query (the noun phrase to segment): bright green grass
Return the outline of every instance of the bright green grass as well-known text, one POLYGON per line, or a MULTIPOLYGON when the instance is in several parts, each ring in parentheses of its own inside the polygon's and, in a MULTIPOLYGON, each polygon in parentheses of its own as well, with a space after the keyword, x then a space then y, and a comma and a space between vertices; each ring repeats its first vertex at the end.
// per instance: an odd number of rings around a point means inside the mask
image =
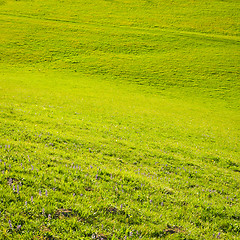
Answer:
POLYGON ((0 239, 91 239, 95 236, 99 239, 136 239, 140 237, 147 239, 238 239, 240 231, 239 187, 240 183, 239 132, 240 121, 239 106, 239 5, 239 1, 194 0, 176 1, 142 1, 138 0, 112 1, 69 1, 0 1, 0 71, 0 219, 0 239))

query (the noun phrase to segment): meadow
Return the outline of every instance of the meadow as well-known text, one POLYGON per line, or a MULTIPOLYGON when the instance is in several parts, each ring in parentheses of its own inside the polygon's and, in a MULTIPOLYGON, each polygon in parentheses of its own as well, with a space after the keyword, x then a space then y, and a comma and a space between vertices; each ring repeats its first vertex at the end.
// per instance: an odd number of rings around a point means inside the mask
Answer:
POLYGON ((228 239, 240 239, 240 148, 239 144, 240 130, 240 30, 239 26, 240 0, 98 0, 94 1, 52 0, 0 0, 0 198, 0 239, 228 239))

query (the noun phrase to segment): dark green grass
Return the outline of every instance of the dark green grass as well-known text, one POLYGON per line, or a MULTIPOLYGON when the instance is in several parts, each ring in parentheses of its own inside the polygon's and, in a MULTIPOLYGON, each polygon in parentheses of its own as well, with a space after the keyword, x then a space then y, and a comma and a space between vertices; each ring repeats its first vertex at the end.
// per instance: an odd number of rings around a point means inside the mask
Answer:
POLYGON ((239 187, 240 183, 239 136, 239 33, 238 25, 239 1, 100 1, 2 1, 0 7, 1 32, 0 47, 1 63, 0 94, 0 239, 102 239, 136 239, 140 237, 146 239, 238 239, 240 230, 239 187))

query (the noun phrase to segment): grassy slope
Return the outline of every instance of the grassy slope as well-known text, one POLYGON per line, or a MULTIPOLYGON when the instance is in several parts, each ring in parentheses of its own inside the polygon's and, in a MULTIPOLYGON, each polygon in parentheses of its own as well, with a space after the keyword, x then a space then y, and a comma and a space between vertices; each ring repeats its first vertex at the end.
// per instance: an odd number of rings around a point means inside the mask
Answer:
POLYGON ((239 1, 112 1, 64 1, 58 2, 54 1, 2 1, 0 14, 1 28, 0 131, 1 173, 0 234, 2 238, 31 238, 40 236, 70 239, 76 237, 90 238, 94 232, 111 238, 123 238, 133 232, 133 239, 141 235, 147 239, 161 237, 169 238, 210 239, 220 233, 221 238, 230 239, 239 236, 239 119, 239 31, 238 27, 239 1), (15 186, 21 182, 20 194, 15 193, 7 181, 12 177, 15 186), (39 196, 39 189, 44 194, 46 189, 49 196, 39 196), (12 231, 9 226, 9 219, 15 227, 12 231), (22 225, 21 230, 15 230, 18 224, 22 225), (70 209, 68 214, 59 209, 70 209), (46 219, 51 213, 51 220, 46 219), (42 214, 43 207, 46 213, 42 214))

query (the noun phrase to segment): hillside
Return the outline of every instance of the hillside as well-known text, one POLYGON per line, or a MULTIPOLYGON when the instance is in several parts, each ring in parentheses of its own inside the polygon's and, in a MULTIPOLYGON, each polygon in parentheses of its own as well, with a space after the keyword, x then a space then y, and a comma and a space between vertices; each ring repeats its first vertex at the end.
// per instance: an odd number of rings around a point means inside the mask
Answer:
POLYGON ((240 1, 226 0, 171 0, 98 0, 94 1, 48 0, 37 1, 25 0, 1 0, 0 5, 0 170, 0 239, 206 239, 238 239, 240 231, 240 209, 239 205, 240 191, 240 145, 239 82, 240 38, 239 31, 240 1))

